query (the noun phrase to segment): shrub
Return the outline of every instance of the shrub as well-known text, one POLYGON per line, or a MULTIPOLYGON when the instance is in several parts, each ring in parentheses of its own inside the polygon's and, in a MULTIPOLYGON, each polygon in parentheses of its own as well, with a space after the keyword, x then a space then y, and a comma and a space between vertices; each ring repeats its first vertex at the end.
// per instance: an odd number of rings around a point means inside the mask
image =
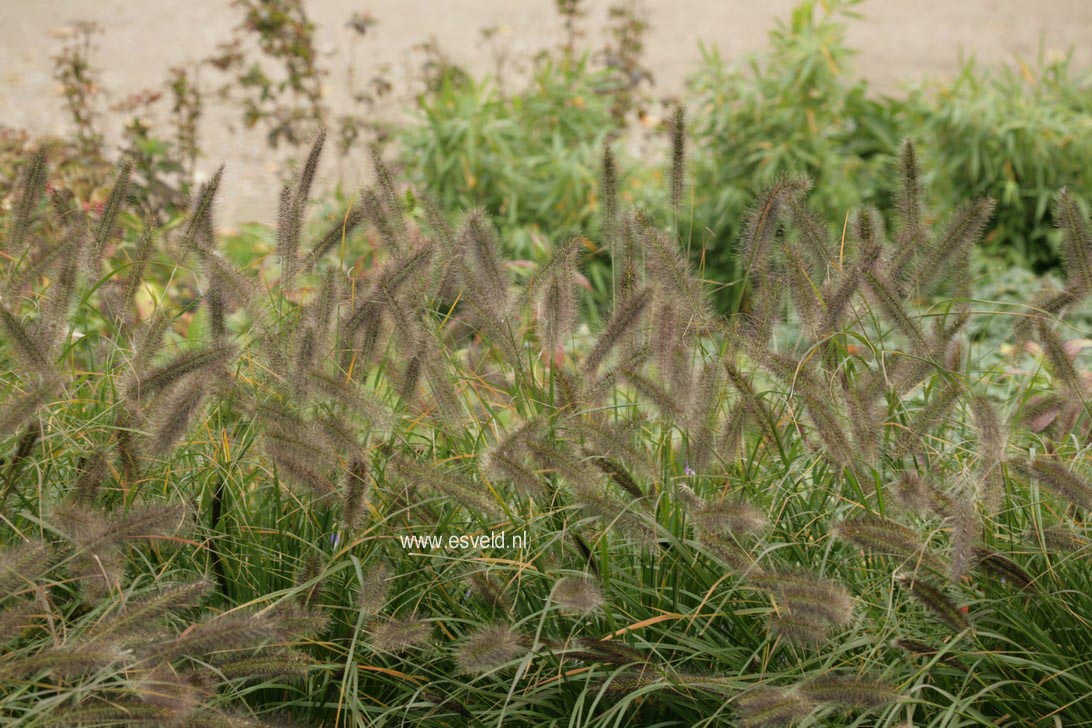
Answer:
POLYGON ((1087 197, 1092 191, 1084 172, 1092 159, 1092 126, 1087 121, 1092 99, 1087 79, 1076 74, 1067 58, 1030 67, 1022 62, 992 73, 968 61, 951 84, 928 84, 909 101, 907 126, 916 137, 930 140, 925 152, 934 173, 932 188, 944 200, 956 200, 968 194, 991 195, 998 200, 997 218, 990 240, 990 250, 1015 264, 1030 265, 1041 271, 1058 266, 1061 259, 1049 213, 1055 190, 1066 186, 1087 197))
POLYGON ((1081 173, 1092 160, 1092 130, 1086 122, 1090 99, 1087 80, 1073 70, 1068 58, 1040 64, 1035 70, 1022 62, 992 73, 967 60, 952 83, 927 82, 904 98, 876 96, 863 81, 852 81, 848 68, 852 50, 845 45, 843 18, 852 17, 852 2, 800 2, 789 21, 770 33, 770 51, 740 67, 728 66, 715 51, 703 51, 703 64, 691 81, 689 103, 693 106, 695 143, 708 153, 696 160, 693 223, 683 233, 706 252, 706 260, 717 280, 732 281, 739 271, 734 249, 743 215, 756 184, 767 184, 787 173, 806 173, 818 182, 814 201, 837 233, 856 204, 888 205, 894 192, 887 173, 898 138, 906 135, 923 141, 922 153, 930 164, 929 187, 941 212, 951 212, 969 195, 988 195, 997 199, 997 220, 985 249, 1015 264, 1034 266, 1040 272, 1060 265, 1057 243, 1048 214, 1055 190, 1068 186, 1087 196, 1091 191, 1081 173))
POLYGON ((419 97, 420 122, 406 127, 400 139, 406 174, 434 197, 444 210, 456 212, 482 206, 506 232, 505 240, 517 257, 531 257, 536 235, 555 241, 594 228, 600 155, 604 140, 619 131, 611 111, 611 99, 598 88, 608 76, 590 70, 587 56, 568 63, 544 55, 536 62, 529 85, 518 93, 502 94, 493 83, 450 73, 438 80, 435 89, 419 97))
POLYGON ((816 181, 816 191, 812 201, 839 233, 850 209, 861 203, 885 205, 890 201, 889 171, 899 139, 904 133, 900 101, 872 98, 865 81, 851 81, 850 60, 853 52, 845 45, 843 19, 857 3, 841 1, 825 3, 803 2, 794 7, 789 23, 779 23, 770 34, 770 51, 739 66, 727 64, 715 49, 702 49, 702 65, 690 80, 688 104, 692 107, 694 143, 703 153, 694 157, 693 216, 681 232, 694 248, 702 248, 713 278, 725 282, 734 280, 741 270, 735 253, 745 213, 756 191, 787 174, 806 174, 816 181))

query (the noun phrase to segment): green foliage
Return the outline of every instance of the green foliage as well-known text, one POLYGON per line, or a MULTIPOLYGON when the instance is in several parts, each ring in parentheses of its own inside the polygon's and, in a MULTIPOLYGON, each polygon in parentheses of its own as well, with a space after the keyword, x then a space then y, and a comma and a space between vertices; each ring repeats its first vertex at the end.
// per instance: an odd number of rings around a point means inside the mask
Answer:
POLYGON ((420 122, 407 126, 400 136, 402 162, 409 177, 435 198, 443 209, 456 212, 482 206, 504 230, 506 242, 517 257, 530 258, 537 235, 554 241, 586 231, 594 226, 602 142, 618 131, 612 112, 612 97, 603 92, 610 74, 590 69, 587 56, 570 62, 542 55, 536 63, 527 87, 516 93, 502 94, 494 83, 454 73, 443 74, 418 100, 420 122))
MULTIPOLYGON (((726 284, 740 276, 737 246, 746 209, 756 190, 789 174, 808 174, 817 184, 811 200, 833 232, 840 233, 855 205, 889 206, 895 193, 890 173, 901 137, 919 138, 930 172, 925 182, 941 213, 951 213, 969 195, 988 195, 997 200, 997 220, 985 249, 1041 272, 1061 262, 1049 215, 1054 192, 1065 185, 1084 197, 1092 193, 1081 172, 1092 163, 1092 128, 1086 122, 1090 101, 1087 83, 1065 59, 1031 68, 1021 64, 992 74, 967 61, 953 83, 930 83, 904 97, 879 96, 853 75, 852 50, 845 42, 845 24, 858 2, 803 2, 770 33, 770 49, 742 64, 730 63, 708 48, 685 96, 694 144, 703 150, 689 165, 690 186, 676 228, 710 278, 726 284)), ((532 230, 549 239, 563 239, 577 230, 596 231, 595 143, 622 133, 601 94, 606 79, 583 63, 570 66, 547 60, 558 76, 546 82, 538 71, 529 85, 507 96, 490 83, 462 76, 421 97, 421 120, 402 131, 405 163, 415 183, 436 193, 445 209, 460 210, 482 204, 511 232, 518 254, 526 257, 532 230)), ((657 165, 630 165, 630 187, 623 193, 656 212, 670 208, 668 186, 657 165)))
POLYGON ((1078 75, 1067 58, 1030 67, 1022 62, 991 73, 969 60, 951 84, 930 84, 910 98, 906 127, 914 137, 930 140, 924 151, 933 171, 932 191, 947 202, 968 195, 991 195, 999 201, 989 249, 1006 256, 1012 263, 1031 265, 1040 270, 1058 265, 1059 253, 1050 214, 1056 189, 1067 186, 1086 198, 1092 193, 1092 183, 1087 174, 1092 155, 1092 125, 1088 120, 1092 105, 1092 89, 1085 74, 1078 75))
POLYGON ((803 2, 796 6, 788 23, 780 23, 770 34, 770 50, 739 67, 725 63, 716 49, 703 49, 702 65, 690 82, 694 143, 705 152, 695 159, 692 226, 681 231, 694 247, 704 248, 712 276, 721 281, 734 280, 740 269, 735 253, 743 215, 757 188, 772 183, 787 174, 805 173, 815 180, 817 193, 811 198, 826 220, 839 229, 852 207, 862 203, 883 204, 890 200, 890 163, 904 129, 899 119, 900 101, 872 98, 864 81, 853 81, 850 64, 852 52, 845 44, 843 19, 858 2, 803 2))

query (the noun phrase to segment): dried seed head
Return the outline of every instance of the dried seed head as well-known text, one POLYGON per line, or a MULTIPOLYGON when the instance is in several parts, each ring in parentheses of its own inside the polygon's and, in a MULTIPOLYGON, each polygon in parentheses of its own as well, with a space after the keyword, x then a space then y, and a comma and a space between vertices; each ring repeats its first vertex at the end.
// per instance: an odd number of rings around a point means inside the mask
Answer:
POLYGON ((497 240, 490 221, 483 210, 477 209, 468 212, 458 244, 463 252, 463 260, 471 277, 470 286, 465 289, 464 293, 475 301, 479 308, 496 318, 501 318, 508 305, 508 287, 497 240))
POLYGON ((616 165, 610 141, 606 139, 603 144, 602 165, 602 174, 600 185, 602 203, 602 231, 606 247, 616 254, 618 230, 618 178, 616 165))
POLYGON ((595 344, 585 359, 583 367, 585 372, 591 375, 595 374, 599 366, 609 353, 636 327, 652 298, 652 290, 646 287, 632 294, 614 310, 608 323, 597 339, 595 344))
POLYGON ((746 215, 741 236, 741 259, 743 267, 749 274, 760 273, 766 269, 771 244, 786 212, 791 209, 792 203, 801 199, 811 187, 810 180, 798 177, 794 178, 787 177, 779 180, 764 190, 758 197, 755 204, 746 215))
POLYGON ((892 267, 893 278, 901 282, 904 271, 918 254, 922 253, 927 240, 927 234, 922 220, 924 212, 922 180, 915 147, 911 139, 905 138, 901 146, 898 160, 899 184, 896 190, 895 203, 896 232, 895 237, 897 248, 892 267))
POLYGON ((1033 526, 1028 529, 1027 538, 1036 543, 1041 543, 1044 548, 1062 552, 1073 552, 1078 551, 1088 546, 1090 542, 1075 531, 1072 527, 1062 524, 1046 527, 1040 531, 1033 526))
POLYGON ((1022 590, 1029 592, 1037 592, 1034 578, 1010 558, 1000 552, 986 548, 975 548, 976 566, 1003 583, 1009 583, 1022 590))
MULTIPOLYGON (((0 437, 4 437, 16 430, 29 420, 30 422, 23 436, 25 438, 33 438, 33 440, 19 441, 26 443, 26 447, 33 447, 41 433, 41 426, 38 420, 31 420, 61 382, 58 377, 49 377, 46 381, 26 392, 4 403, 6 410, 0 417, 0 437)), ((19 462, 25 455, 18 457, 13 457, 11 463, 19 462)))
POLYGON ((309 271, 330 251, 339 244, 347 240, 364 221, 365 217, 363 206, 358 202, 353 202, 346 210, 331 221, 323 234, 315 241, 302 260, 301 267, 302 271, 309 271))
POLYGON ((37 581, 52 565, 53 559, 48 547, 43 541, 29 540, 17 545, 8 547, 0 551, 0 594, 7 595, 15 594, 35 585, 37 581))
POLYGON ((237 612, 231 612, 212 617, 193 626, 175 639, 148 645, 145 657, 150 662, 163 661, 172 662, 181 657, 190 657, 208 659, 220 659, 224 656, 243 651, 251 651, 275 638, 276 634, 269 620, 257 614, 237 612))
POLYGON ((311 669, 320 665, 315 660, 305 653, 290 649, 282 649, 271 653, 231 660, 217 665, 217 670, 229 679, 265 680, 271 678, 292 678, 303 679, 311 669))
POLYGON ((1079 402, 1085 399, 1085 385, 1081 376, 1077 371, 1062 339, 1046 320, 1039 320, 1037 327, 1038 338, 1042 344, 1044 357, 1053 377, 1059 380, 1066 396, 1072 401, 1079 402))
POLYGON ((222 164, 209 180, 202 184, 195 198, 193 206, 182 235, 182 250, 189 250, 202 247, 207 249, 212 240, 203 240, 215 227, 212 221, 216 195, 223 177, 224 167, 222 164))
POLYGON ((119 166, 114 183, 106 201, 90 247, 88 251, 88 264, 87 269, 97 280, 106 245, 113 233, 119 214, 127 199, 133 167, 133 161, 127 157, 119 166))
POLYGON ((185 352, 176 356, 170 360, 138 377, 128 389, 126 396, 136 402, 166 389, 188 375, 195 374, 219 366, 233 357, 236 351, 234 346, 226 344, 200 348, 185 352))
POLYGON ((1002 422, 996 410, 985 395, 978 395, 971 400, 971 408, 973 420, 979 438, 979 459, 983 471, 989 471, 999 464, 1004 454, 1006 435, 1002 422))
POLYGON ((157 412, 156 421, 153 430, 151 453, 163 456, 186 434, 194 420, 202 410, 209 391, 209 383, 201 377, 190 375, 182 382, 177 391, 153 408, 157 412))
POLYGON ((851 621, 854 607, 853 598, 841 584, 805 573, 765 571, 750 576, 751 584, 768 591, 776 598, 779 607, 789 616, 818 628, 847 625, 851 621))
POLYGON ((10 312, 4 304, 0 303, 0 324, 15 355, 25 367, 35 374, 41 376, 50 376, 53 372, 49 349, 38 339, 31 335, 19 319, 10 312))
POLYGON ((351 462, 347 471, 342 496, 342 524, 346 531, 350 534, 358 528, 362 520, 367 507, 371 481, 369 464, 364 458, 358 457, 351 462))
POLYGON ((804 646, 814 646, 822 644, 827 641, 829 625, 814 620, 806 616, 786 613, 780 615, 772 616, 770 620, 770 628, 773 634, 797 645, 804 646))

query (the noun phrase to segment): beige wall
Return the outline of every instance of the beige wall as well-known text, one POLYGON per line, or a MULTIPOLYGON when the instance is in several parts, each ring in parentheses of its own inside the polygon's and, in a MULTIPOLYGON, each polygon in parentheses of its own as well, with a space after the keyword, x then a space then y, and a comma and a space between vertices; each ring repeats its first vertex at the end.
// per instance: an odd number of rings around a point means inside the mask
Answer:
MULTIPOLYGON (((97 56, 105 88, 120 96, 161 82, 167 67, 206 56, 228 35, 237 15, 228 0, 0 0, 0 123, 59 133, 64 127, 49 58, 58 44, 49 31, 77 19, 92 19, 108 27, 97 56)), ((867 0, 858 8, 866 20, 850 25, 849 42, 860 51, 854 69, 884 91, 895 91, 904 83, 952 72, 962 51, 988 63, 1012 60, 1017 54, 1034 60, 1041 42, 1045 50, 1059 52, 1073 47, 1078 63, 1088 66, 1092 53, 1092 0, 867 0)), ((486 26, 504 26, 506 42, 517 57, 559 40, 561 28, 549 0, 312 0, 307 5, 320 30, 320 48, 335 71, 328 86, 332 99, 344 88, 345 19, 355 10, 369 9, 380 22, 360 45, 357 72, 366 78, 382 63, 389 64, 396 85, 419 59, 412 46, 434 35, 455 60, 481 72, 491 69, 491 55, 477 31, 486 26)), ((677 91, 698 57, 697 43, 716 44, 728 59, 762 48, 774 19, 786 18, 794 0, 643 0, 652 26, 647 42, 647 57, 661 94, 677 91)), ((234 117, 213 108, 205 124, 206 169, 227 161, 228 175, 222 207, 223 220, 271 219, 275 207, 276 165, 258 132, 233 134, 227 129, 234 117)), ((590 43, 596 43, 610 0, 588 0, 590 43)), ((350 170, 346 180, 352 185, 359 176, 350 170)))

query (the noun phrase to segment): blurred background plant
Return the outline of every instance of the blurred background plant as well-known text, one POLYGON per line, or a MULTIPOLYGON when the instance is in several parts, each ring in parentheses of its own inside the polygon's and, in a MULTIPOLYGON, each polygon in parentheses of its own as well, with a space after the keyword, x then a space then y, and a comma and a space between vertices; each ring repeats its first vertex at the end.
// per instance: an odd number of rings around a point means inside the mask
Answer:
POLYGON ((846 219, 852 207, 863 203, 882 204, 890 200, 889 172, 900 138, 908 132, 900 119, 902 103, 891 98, 872 98, 865 81, 853 80, 850 63, 853 52, 845 43, 845 19, 856 17, 852 10, 861 0, 804 1, 795 7, 788 22, 780 22, 770 33, 769 50, 740 64, 726 62, 716 49, 703 49, 703 62, 689 83, 694 145, 704 150, 693 162, 693 214, 679 231, 694 249, 704 249, 709 275, 724 283, 737 278, 736 245, 743 217, 754 190, 792 173, 806 173, 817 182, 812 203, 833 226, 846 219))
POLYGON ((1087 174, 1092 160, 1092 80, 1087 71, 1076 71, 1070 57, 1047 59, 1042 57, 1032 66, 1019 59, 1011 66, 989 70, 968 59, 952 83, 929 83, 909 97, 903 128, 927 142, 922 151, 932 168, 932 189, 950 209, 963 194, 992 195, 998 202, 993 233, 988 245, 990 252, 1004 257, 1008 264, 1030 266, 1039 273, 1060 265, 1058 238, 1049 217, 1054 191, 1065 186, 1086 197, 1092 192, 1092 175, 1087 174))
MULTIPOLYGON (((452 63, 436 48, 429 49, 429 60, 422 66, 423 90, 417 95, 415 118, 401 129, 396 140, 401 163, 410 180, 436 198, 443 209, 454 212, 480 206, 493 215, 514 255, 530 258, 543 241, 598 232, 598 187, 603 143, 626 135, 649 101, 644 89, 652 77, 640 63, 646 24, 634 2, 615 3, 609 8, 608 43, 596 52, 582 47, 584 9, 582 1, 558 0, 557 5, 564 29, 564 39, 557 49, 543 49, 533 57, 526 81, 515 90, 500 68, 494 77, 475 79, 452 63)), ((637 167, 627 182, 633 185, 649 182, 652 171, 637 167)), ((496 38, 495 28, 488 30, 488 38, 496 38)), ((632 189, 621 193, 632 198, 632 189)))
POLYGON ((63 44, 54 59, 54 76, 60 84, 65 110, 74 127, 73 135, 78 151, 91 156, 99 151, 103 139, 97 120, 101 111, 98 102, 101 91, 99 72, 91 62, 95 47, 95 38, 104 31, 97 23, 82 21, 58 32, 63 44))
POLYGON ((317 126, 324 126, 330 114, 322 86, 328 71, 320 66, 314 40, 315 28, 306 11, 302 0, 233 0, 243 17, 230 40, 221 44, 216 55, 207 62, 228 74, 228 80, 218 89, 221 95, 240 107, 245 128, 264 127, 270 147, 277 148, 282 142, 295 146, 305 143, 317 126), (259 55, 253 58, 248 43, 252 43, 259 55))

